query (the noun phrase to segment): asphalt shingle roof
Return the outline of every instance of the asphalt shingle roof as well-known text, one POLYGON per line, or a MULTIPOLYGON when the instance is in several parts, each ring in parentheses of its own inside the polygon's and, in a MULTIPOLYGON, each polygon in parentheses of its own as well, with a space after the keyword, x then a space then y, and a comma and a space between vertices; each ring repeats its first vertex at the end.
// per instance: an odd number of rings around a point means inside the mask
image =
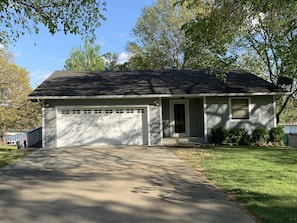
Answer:
POLYGON ((183 70, 179 71, 114 71, 110 72, 100 71, 96 72, 82 71, 56 71, 29 95, 29 98, 64 97, 82 97, 119 96, 156 95, 160 96, 165 95, 189 95, 193 94, 197 95, 210 94, 252 94, 256 93, 263 94, 272 94, 285 93, 282 89, 244 70, 236 70, 230 71, 227 75, 226 82, 212 74, 203 70, 183 70))

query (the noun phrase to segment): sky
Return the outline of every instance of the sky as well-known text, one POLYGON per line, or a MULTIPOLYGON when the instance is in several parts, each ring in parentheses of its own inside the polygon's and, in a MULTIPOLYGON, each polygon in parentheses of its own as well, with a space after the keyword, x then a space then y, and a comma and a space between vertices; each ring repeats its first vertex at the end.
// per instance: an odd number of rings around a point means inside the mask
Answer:
MULTIPOLYGON (((9 46, 9 51, 14 54, 15 63, 19 66, 26 68, 30 75, 30 80, 32 88, 36 88, 45 79, 56 70, 63 70, 65 62, 69 55, 73 47, 77 47, 83 43, 80 36, 70 35, 65 35, 62 33, 58 33, 52 36, 46 29, 41 27, 39 34, 26 34, 19 39, 13 45, 9 46)), ((101 45, 100 53, 103 54, 107 52, 118 53, 120 57, 120 62, 124 62, 128 55, 125 49, 128 41, 132 41, 133 37, 131 33, 132 28, 135 26, 137 19, 141 14, 141 9, 146 6, 151 6, 156 0, 106 0, 107 4, 107 12, 103 13, 108 20, 102 22, 102 26, 96 30, 97 44, 101 45)))

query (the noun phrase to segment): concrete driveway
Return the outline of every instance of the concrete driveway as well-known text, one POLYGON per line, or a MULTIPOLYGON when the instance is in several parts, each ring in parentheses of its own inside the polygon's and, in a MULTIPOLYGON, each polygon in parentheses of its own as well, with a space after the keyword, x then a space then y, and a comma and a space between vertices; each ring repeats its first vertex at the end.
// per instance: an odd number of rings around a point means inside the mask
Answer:
POLYGON ((253 219, 247 215, 234 204, 228 200, 226 196, 212 187, 195 171, 175 157, 169 150, 158 147, 102 147, 98 148, 83 148, 41 149, 16 162, 0 170, 0 223, 27 223, 31 222, 60 223, 75 223, 79 222, 106 223, 113 222, 126 223, 140 223, 144 222, 165 223, 199 222, 204 223, 254 223, 253 219))

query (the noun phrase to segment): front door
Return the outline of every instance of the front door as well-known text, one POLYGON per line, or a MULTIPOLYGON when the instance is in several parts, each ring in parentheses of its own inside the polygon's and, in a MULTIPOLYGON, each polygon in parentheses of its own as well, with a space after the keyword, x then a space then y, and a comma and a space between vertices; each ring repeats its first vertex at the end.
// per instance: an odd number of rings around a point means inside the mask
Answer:
POLYGON ((188 101, 186 100, 173 100, 171 101, 170 102, 170 109, 171 129, 171 135, 174 137, 184 137, 189 136, 189 128, 188 101))

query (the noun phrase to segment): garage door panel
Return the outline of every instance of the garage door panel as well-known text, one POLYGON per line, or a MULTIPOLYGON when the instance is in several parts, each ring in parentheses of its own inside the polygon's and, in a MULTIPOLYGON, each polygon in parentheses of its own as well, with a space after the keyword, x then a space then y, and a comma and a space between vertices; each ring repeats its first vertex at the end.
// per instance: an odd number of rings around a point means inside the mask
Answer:
POLYGON ((77 108, 71 110, 65 115, 65 109, 58 109, 57 128, 57 147, 70 146, 97 145, 138 145, 147 144, 147 136, 142 133, 147 133, 147 118, 145 109, 126 108, 126 109, 119 108, 107 109, 100 108, 92 109, 85 108, 81 109, 77 108))

